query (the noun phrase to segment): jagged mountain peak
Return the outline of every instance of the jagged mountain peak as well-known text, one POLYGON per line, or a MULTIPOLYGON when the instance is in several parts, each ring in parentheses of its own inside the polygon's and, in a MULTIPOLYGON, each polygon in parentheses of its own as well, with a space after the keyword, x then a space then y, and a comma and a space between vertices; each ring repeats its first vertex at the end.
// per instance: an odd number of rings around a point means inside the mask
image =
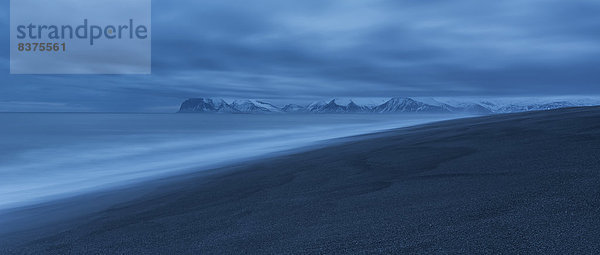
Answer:
POLYGON ((437 113, 450 112, 445 108, 441 106, 430 105, 425 103, 419 102, 411 98, 399 97, 394 97, 388 101, 383 104, 378 106, 373 109, 374 112, 383 113, 408 112, 426 112, 437 113))
POLYGON ((355 102, 351 100, 347 105, 348 106, 358 106, 355 102))

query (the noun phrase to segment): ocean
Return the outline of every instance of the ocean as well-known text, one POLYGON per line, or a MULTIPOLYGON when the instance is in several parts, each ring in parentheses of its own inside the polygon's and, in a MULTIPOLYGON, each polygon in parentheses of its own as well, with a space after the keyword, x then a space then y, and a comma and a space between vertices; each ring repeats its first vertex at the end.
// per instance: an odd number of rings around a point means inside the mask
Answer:
POLYGON ((332 139, 381 131, 459 117, 455 115, 409 114, 385 115, 353 114, 307 115, 177 114, 120 114, 98 113, 0 113, 0 209, 7 209, 119 186, 154 178, 210 169, 320 144, 332 139))

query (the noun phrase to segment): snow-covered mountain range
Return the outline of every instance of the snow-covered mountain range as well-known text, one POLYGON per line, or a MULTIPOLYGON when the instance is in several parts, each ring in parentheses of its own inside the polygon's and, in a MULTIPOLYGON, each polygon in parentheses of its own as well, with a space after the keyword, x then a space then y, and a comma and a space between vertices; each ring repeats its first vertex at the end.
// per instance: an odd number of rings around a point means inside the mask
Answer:
POLYGON ((441 98, 410 98, 397 97, 383 100, 379 103, 363 104, 358 103, 351 99, 340 100, 336 99, 314 102, 307 105, 291 104, 277 105, 261 100, 232 100, 228 102, 223 99, 205 98, 195 98, 189 99, 182 103, 179 112, 184 113, 453 113, 476 114, 508 113, 541 110, 546 110, 569 107, 600 105, 600 99, 516 99, 512 100, 506 99, 487 99, 483 100, 471 99, 441 98))

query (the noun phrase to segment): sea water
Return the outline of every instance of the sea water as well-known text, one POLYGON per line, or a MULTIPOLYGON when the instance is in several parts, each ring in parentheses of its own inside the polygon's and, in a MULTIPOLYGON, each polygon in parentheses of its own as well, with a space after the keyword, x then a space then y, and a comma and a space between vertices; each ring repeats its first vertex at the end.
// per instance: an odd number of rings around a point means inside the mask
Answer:
POLYGON ((195 114, 115 114, 93 113, 0 113, 0 209, 4 209, 42 202, 156 177, 210 169, 229 164, 241 164, 244 160, 266 157, 273 154, 318 144, 332 139, 380 131, 458 117, 454 115, 419 115, 411 114, 389 115, 349 114, 327 115, 283 115, 195 114))

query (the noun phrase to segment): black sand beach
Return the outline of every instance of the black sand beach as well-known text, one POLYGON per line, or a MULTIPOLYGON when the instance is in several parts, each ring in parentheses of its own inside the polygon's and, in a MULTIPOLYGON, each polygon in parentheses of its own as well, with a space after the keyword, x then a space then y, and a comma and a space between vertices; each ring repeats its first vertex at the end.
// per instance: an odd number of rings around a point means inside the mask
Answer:
POLYGON ((0 239, 0 253, 65 254, 222 254, 343 253, 479 253, 600 254, 600 107, 589 107, 493 116, 448 121, 348 139, 342 144, 240 166, 149 183, 139 187, 77 198, 35 208, 24 209, 4 216, 6 226, 0 239), (16 222, 28 222, 40 228, 10 232, 16 222), (51 220, 58 215, 74 215, 63 222, 51 220), (118 198, 124 201, 116 205, 101 205, 118 198), (19 215, 19 221, 6 220, 19 215))

